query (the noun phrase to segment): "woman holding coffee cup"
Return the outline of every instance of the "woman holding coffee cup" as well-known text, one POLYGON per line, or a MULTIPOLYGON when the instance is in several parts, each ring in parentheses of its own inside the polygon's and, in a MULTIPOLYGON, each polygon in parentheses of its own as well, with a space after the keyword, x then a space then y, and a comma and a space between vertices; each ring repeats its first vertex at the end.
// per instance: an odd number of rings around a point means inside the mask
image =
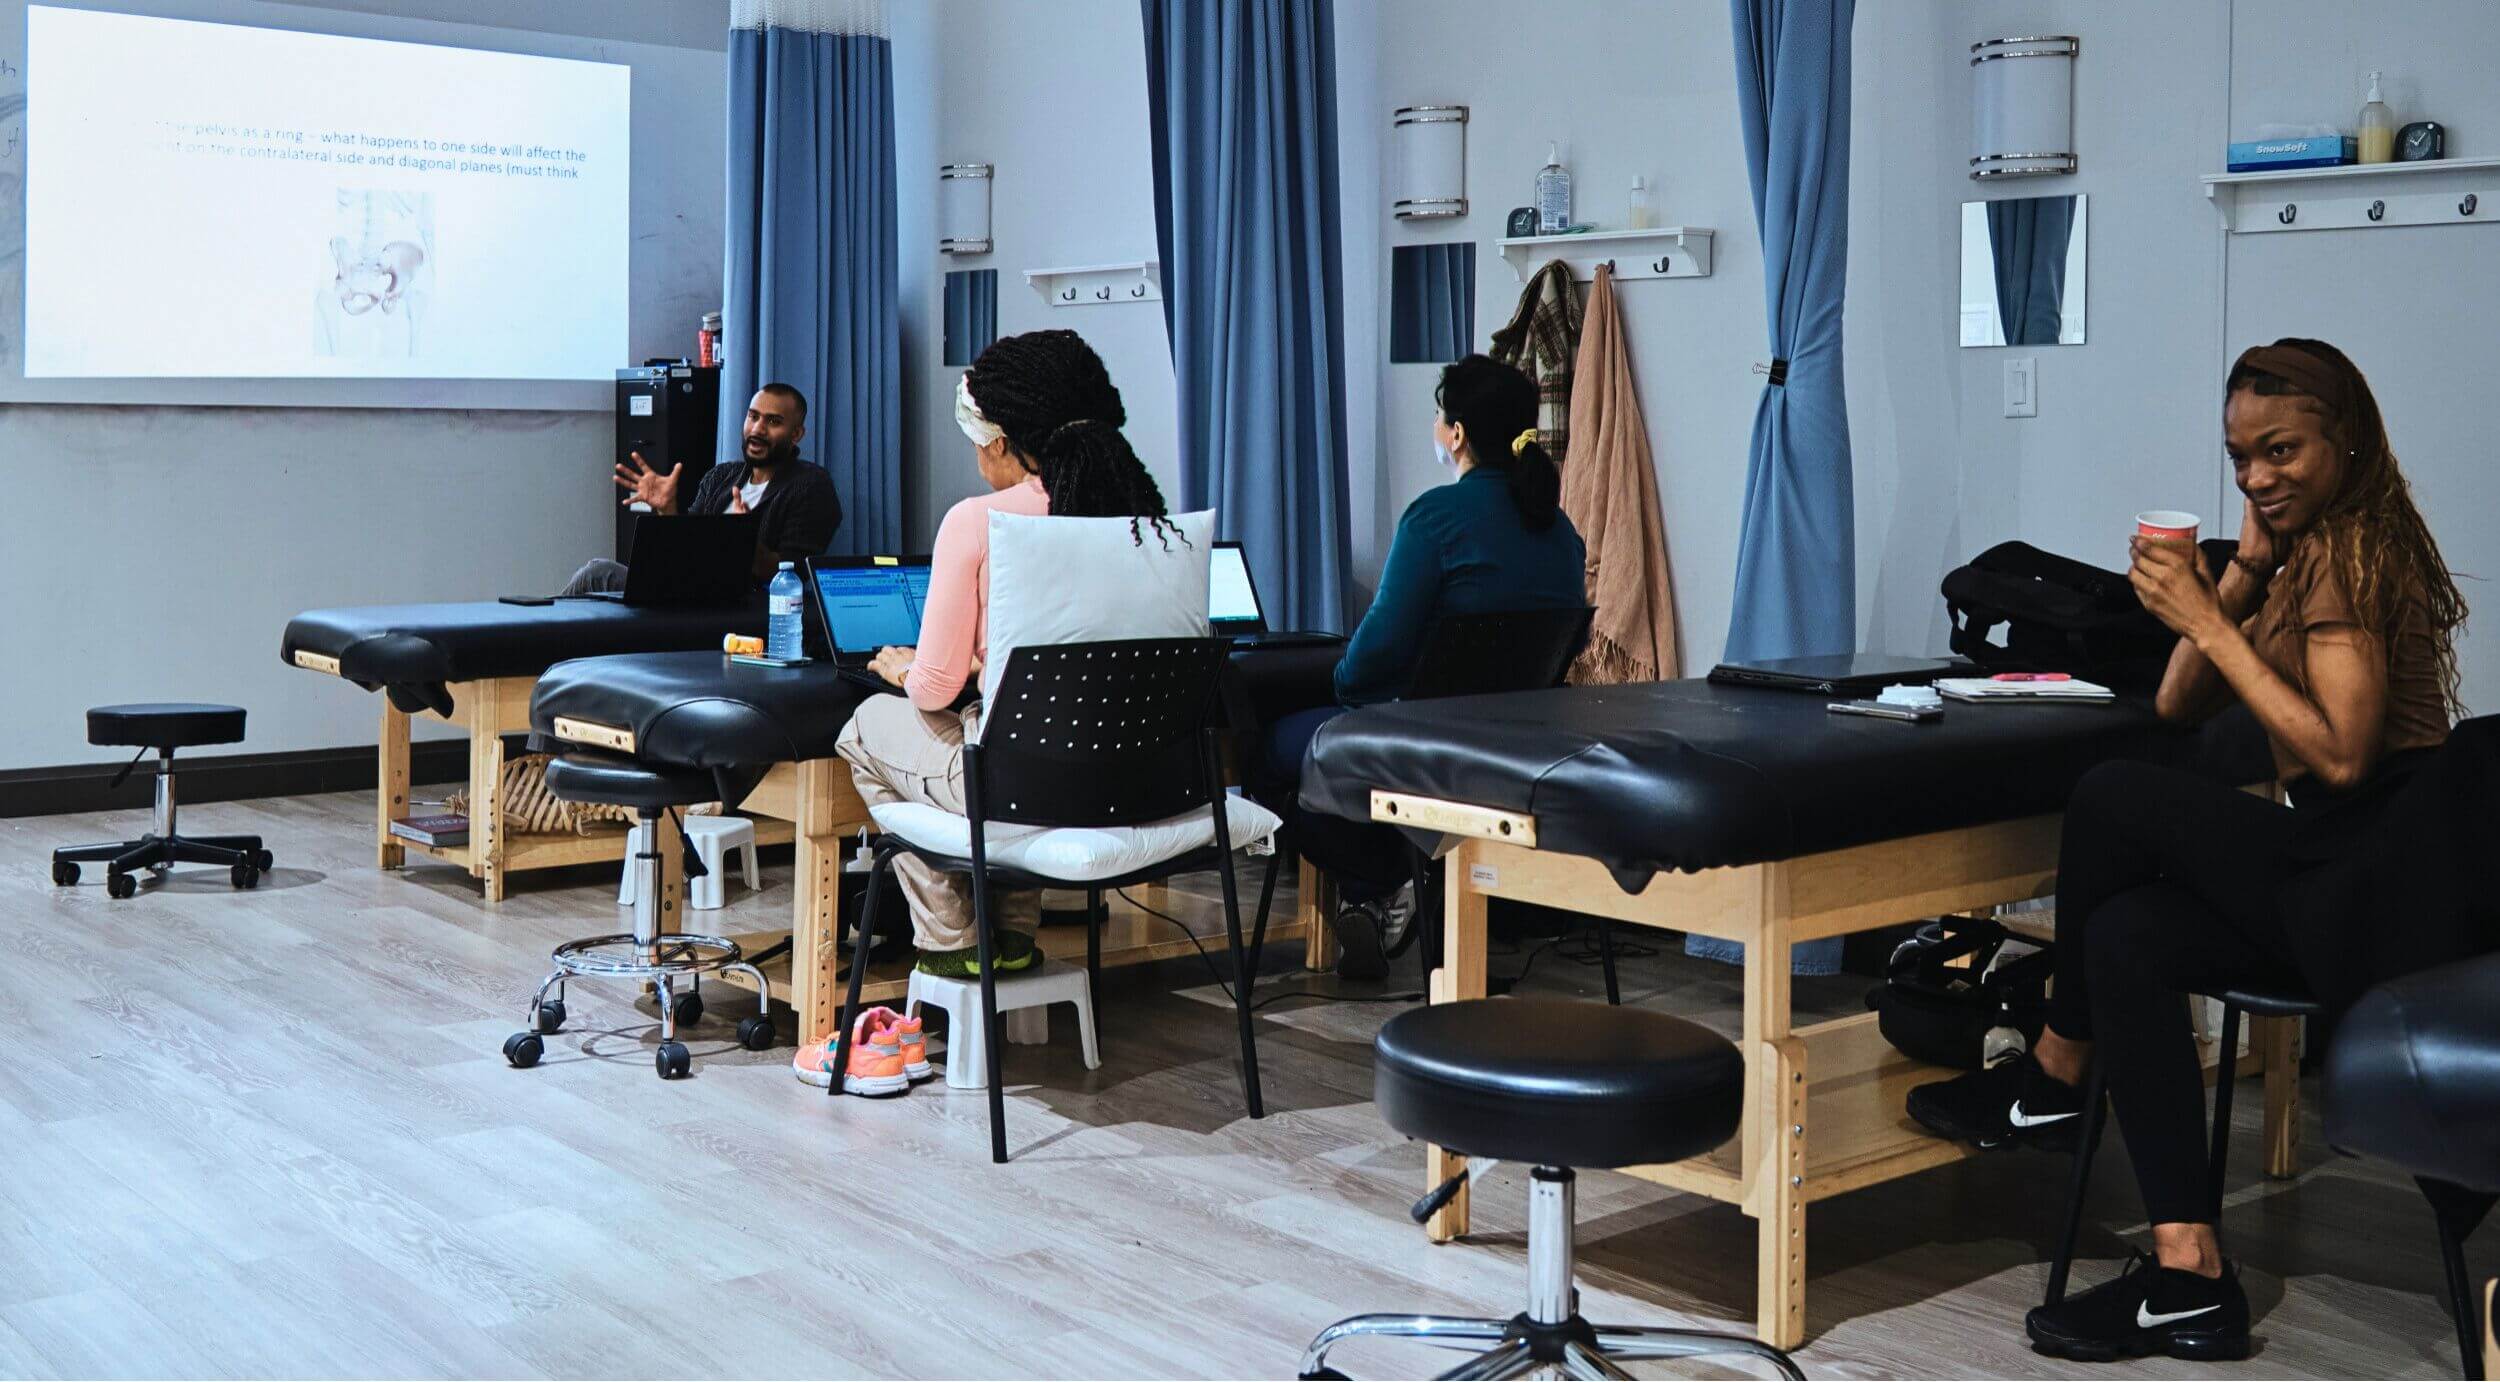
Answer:
POLYGON ((2427 751, 2444 741, 2458 706, 2454 640, 2466 607, 2397 465, 2378 407, 2362 374, 2338 349, 2317 340, 2289 338, 2245 351, 2226 379, 2225 443, 2245 504, 2236 552, 2216 580, 2198 553, 2192 515, 2140 514, 2129 578, 2145 607, 2181 636, 2155 699, 2164 720, 2193 723, 2237 700, 2265 730, 2289 807, 2182 772, 2133 763, 2104 764, 2083 778, 2064 818, 2057 973, 2047 1025, 2034 1053, 1911 1093, 1910 1113, 1938 1133, 1988 1142, 2071 1140, 2084 1110, 2080 1086, 2097 1049, 2152 1228, 2154 1252, 2105 1285, 2029 1313, 2033 1345, 2058 1356, 2244 1358, 2248 1345, 2248 1302, 2218 1244, 2207 1182, 2202 1070, 2177 984, 2239 980, 2297 984, 2296 954, 2276 901, 2283 883, 2316 862, 2320 841, 2353 840, 2427 751), (2307 828, 2295 858, 2295 820, 2307 828))

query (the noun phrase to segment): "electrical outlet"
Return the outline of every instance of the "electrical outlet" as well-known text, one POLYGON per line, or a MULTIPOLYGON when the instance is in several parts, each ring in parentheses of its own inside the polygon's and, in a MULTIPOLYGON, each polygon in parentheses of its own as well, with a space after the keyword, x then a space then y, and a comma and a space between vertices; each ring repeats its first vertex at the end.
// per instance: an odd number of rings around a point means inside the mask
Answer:
POLYGON ((2037 415, 2037 390, 2036 357, 2011 357, 2004 361, 2003 389, 2003 416, 2010 418, 2033 417, 2037 415))

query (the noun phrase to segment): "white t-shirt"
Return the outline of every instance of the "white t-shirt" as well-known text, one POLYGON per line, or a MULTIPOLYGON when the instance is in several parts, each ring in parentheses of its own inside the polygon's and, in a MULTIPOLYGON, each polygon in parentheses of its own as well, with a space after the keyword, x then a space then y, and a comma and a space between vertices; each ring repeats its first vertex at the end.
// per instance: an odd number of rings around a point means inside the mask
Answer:
POLYGON ((739 490, 740 498, 747 509, 751 511, 757 508, 768 488, 768 482, 756 481, 742 485, 739 490))

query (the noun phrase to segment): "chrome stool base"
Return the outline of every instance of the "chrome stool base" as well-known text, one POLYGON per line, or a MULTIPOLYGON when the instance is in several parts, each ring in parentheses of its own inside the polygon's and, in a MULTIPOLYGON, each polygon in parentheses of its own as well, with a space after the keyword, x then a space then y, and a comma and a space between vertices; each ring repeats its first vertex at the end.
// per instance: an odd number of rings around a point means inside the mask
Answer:
POLYGON ((1572 1282, 1574 1173, 1566 1168, 1537 1167, 1532 1171, 1528 1236, 1530 1309, 1508 1319, 1382 1313, 1353 1316, 1331 1325, 1311 1340, 1297 1374, 1304 1379, 1343 1377, 1326 1366, 1327 1355, 1338 1344, 1357 1337, 1402 1338, 1432 1346, 1474 1352, 1473 1358, 1438 1376, 1444 1379, 1520 1378, 1546 1372, 1574 1379, 1623 1379, 1629 1376, 1616 1362, 1738 1354, 1760 1358, 1789 1380, 1803 1377, 1786 1353, 1748 1336, 1704 1331, 1590 1324, 1577 1313, 1577 1291, 1572 1282))

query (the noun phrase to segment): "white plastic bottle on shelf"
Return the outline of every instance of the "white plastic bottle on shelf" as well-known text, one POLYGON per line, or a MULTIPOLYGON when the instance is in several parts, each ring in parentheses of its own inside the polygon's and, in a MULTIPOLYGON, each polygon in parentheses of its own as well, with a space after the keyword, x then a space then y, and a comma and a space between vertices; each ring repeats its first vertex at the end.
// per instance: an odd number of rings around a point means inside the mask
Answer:
POLYGON ((2391 109, 2381 99, 2380 72, 2373 70, 2366 101, 2359 111, 2356 131, 2357 161, 2362 164, 2378 164, 2393 161, 2395 125, 2391 109))
POLYGON ((803 657, 803 602, 804 586, 792 562, 780 562, 776 575, 768 586, 768 625, 766 655, 776 660, 795 661, 803 657))
POLYGON ((1656 218, 1645 176, 1635 176, 1631 185, 1627 221, 1628 228, 1638 230, 1655 228, 1656 218))
POLYGON ((1560 234, 1571 226, 1572 204, 1571 176, 1560 160, 1558 141, 1549 144, 1549 158, 1537 176, 1535 204, 1538 215, 1538 233, 1542 235, 1560 234))

